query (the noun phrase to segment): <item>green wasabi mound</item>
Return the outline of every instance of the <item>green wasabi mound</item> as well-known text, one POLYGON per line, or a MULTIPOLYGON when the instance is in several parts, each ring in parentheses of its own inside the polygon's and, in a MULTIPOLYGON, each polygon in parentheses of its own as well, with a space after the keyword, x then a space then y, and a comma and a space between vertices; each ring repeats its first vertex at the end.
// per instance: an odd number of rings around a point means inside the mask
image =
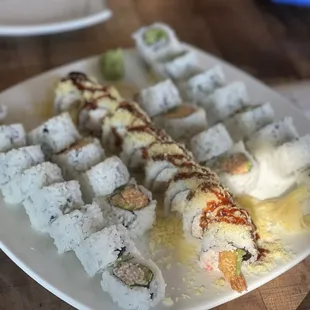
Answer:
POLYGON ((143 35, 143 41, 148 45, 152 45, 162 40, 163 39, 168 39, 168 34, 163 29, 157 28, 151 28, 153 29, 146 30, 143 35))
POLYGON ((101 72, 104 78, 109 81, 115 81, 119 80, 123 78, 125 73, 124 62, 123 51, 121 49, 117 49, 113 50, 110 50, 100 56, 100 66, 101 72))

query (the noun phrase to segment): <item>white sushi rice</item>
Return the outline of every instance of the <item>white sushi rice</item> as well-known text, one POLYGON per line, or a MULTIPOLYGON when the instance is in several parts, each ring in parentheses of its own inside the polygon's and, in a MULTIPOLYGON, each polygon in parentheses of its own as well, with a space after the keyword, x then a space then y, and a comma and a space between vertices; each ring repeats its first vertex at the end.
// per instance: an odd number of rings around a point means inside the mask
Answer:
POLYGON ((111 225, 111 226, 104 228, 100 231, 93 234, 81 242, 74 249, 75 253, 89 276, 94 276, 96 273, 101 272, 122 255, 133 254, 139 254, 139 252, 130 238, 126 229, 121 225, 111 225))
POLYGON ((218 261, 219 253, 223 251, 233 251, 239 249, 243 249, 247 251, 252 254, 251 258, 247 261, 243 262, 244 265, 251 263, 256 261, 258 253, 256 246, 255 241, 251 233, 251 229, 249 226, 241 225, 237 225, 226 223, 210 223, 208 227, 204 234, 202 246, 200 259, 201 267, 205 268, 206 264, 217 270, 218 268, 218 261))
POLYGON ((81 174, 79 179, 85 200, 90 202, 94 197, 104 196, 110 194, 117 188, 125 184, 129 181, 130 177, 127 167, 123 163, 118 157, 112 156, 103 161, 82 174, 81 174))
MULTIPOLYGON (((106 220, 108 224, 122 224, 128 231, 131 238, 135 238, 143 236, 147 231, 151 229, 155 220, 156 216, 155 212, 157 201, 152 199, 152 193, 146 189, 142 186, 138 186, 139 190, 146 195, 149 199, 148 205, 141 209, 131 211, 122 209, 115 206, 111 204, 110 200, 110 196, 104 197, 100 197, 95 200, 100 205, 103 215, 106 220)), ((129 184, 135 184, 136 182, 132 179, 129 184)))
POLYGON ((10 125, 4 125, 0 126, 0 152, 6 152, 14 148, 22 147, 26 145, 26 134, 24 128, 22 124, 12 124, 10 125))
POLYGON ((28 140, 29 144, 41 144, 43 152, 47 155, 56 154, 63 151, 78 140, 80 136, 69 114, 66 112, 61 114, 50 119, 38 127, 34 129, 28 133, 28 140))
POLYGON ((178 84, 181 93, 187 102, 198 103, 203 100, 204 100, 206 96, 210 95, 214 90, 220 87, 223 87, 225 83, 225 76, 223 70, 220 66, 216 66, 196 75, 183 82, 178 84))
POLYGON ((39 145, 30 146, 22 147, 17 149, 13 149, 6 153, 0 153, 0 185, 4 184, 11 180, 13 177, 25 170, 40 163, 44 162, 44 155, 39 145))
POLYGON ((167 25, 162 23, 155 23, 151 25, 141 28, 132 35, 135 41, 137 50, 144 60, 149 64, 159 58, 164 57, 174 52, 177 52, 183 49, 183 47, 177 38, 174 30, 167 25), (151 29, 157 29, 162 29, 167 35, 168 39, 163 39, 159 41, 154 44, 147 45, 143 39, 145 32, 151 29))
POLYGON ((245 84, 241 82, 234 82, 228 85, 217 89, 210 95, 198 103, 207 111, 208 121, 210 125, 216 124, 217 122, 222 121, 228 117, 232 115, 242 108, 248 106, 249 102, 248 94, 246 88, 245 84))
POLYGON ((153 278, 149 286, 150 287, 128 287, 126 284, 116 277, 114 275, 111 267, 105 270, 102 275, 102 279, 101 283, 102 289, 110 295, 114 302, 118 304, 121 308, 129 310, 146 310, 159 304, 160 301, 164 298, 165 294, 165 289, 166 285, 162 275, 161 271, 154 262, 150 260, 146 260, 137 255, 131 261, 134 263, 138 263, 143 265, 147 267, 151 270, 153 274, 153 278))
POLYGON ((229 150, 233 146, 233 142, 227 130, 223 124, 220 123, 200 133, 192 138, 190 142, 191 147, 191 151, 193 152, 195 159, 199 162, 205 162, 224 153, 229 150))
POLYGON ((62 182, 63 180, 62 174, 60 168, 56 165, 49 162, 44 162, 25 170, 21 173, 12 178, 9 182, 2 186, 2 193, 4 197, 5 202, 12 204, 16 204, 20 203, 36 191, 41 188, 45 186, 53 184, 53 183, 62 182))
POLYGON ((64 176, 68 180, 78 178, 79 175, 104 160, 105 156, 105 153, 103 149, 99 140, 95 138, 84 138, 71 146, 70 148, 58 154, 52 156, 51 160, 55 163, 62 169, 64 176))
POLYGON ((248 109, 244 111, 239 112, 228 118, 224 120, 224 124, 228 130, 234 142, 237 142, 245 138, 249 138, 252 134, 260 129, 265 126, 273 122, 274 118, 274 112, 269 102, 265 104, 253 107, 248 109))
POLYGON ((233 194, 238 195, 247 194, 251 192, 256 186, 258 181, 260 170, 258 164, 252 156, 246 149, 242 140, 233 146, 225 155, 229 156, 237 153, 241 153, 245 155, 251 163, 251 169, 249 172, 242 174, 231 174, 224 172, 216 171, 218 174, 222 182, 233 194))
POLYGON ((51 185, 46 186, 30 195, 23 203, 23 205, 29 217, 32 227, 38 231, 47 232, 51 223, 64 214, 68 213, 75 209, 80 209, 84 204, 78 181, 70 181, 68 182, 55 183, 51 185))
POLYGON ((104 228, 105 222, 102 213, 98 204, 92 202, 92 204, 83 206, 80 210, 74 210, 69 213, 64 215, 60 215, 56 220, 52 222, 48 230, 50 235, 54 240, 54 242, 60 254, 73 249, 84 240, 91 235, 104 228))
POLYGON ((137 98, 139 103, 149 116, 152 117, 165 112, 174 107, 181 104, 181 98, 179 94, 178 90, 171 80, 166 80, 155 85, 148 88, 142 89, 139 93, 137 98))
POLYGON ((207 128, 207 118, 205 110, 201 108, 197 108, 193 113, 189 115, 184 117, 174 118, 165 117, 165 115, 160 115, 154 118, 154 124, 158 126, 159 128, 163 128, 174 140, 179 141, 185 141, 189 139, 193 136, 199 133, 207 128))

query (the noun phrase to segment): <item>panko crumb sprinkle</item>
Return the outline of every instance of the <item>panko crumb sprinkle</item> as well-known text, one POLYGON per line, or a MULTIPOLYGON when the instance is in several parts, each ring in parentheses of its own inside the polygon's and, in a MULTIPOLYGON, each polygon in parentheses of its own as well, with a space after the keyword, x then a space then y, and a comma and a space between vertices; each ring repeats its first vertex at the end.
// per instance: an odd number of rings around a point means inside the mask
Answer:
POLYGON ((215 279, 212 284, 217 288, 221 288, 225 286, 226 281, 225 278, 221 277, 220 277, 216 279, 215 279))
POLYGON ((171 297, 165 297, 162 302, 166 307, 169 307, 173 305, 174 303, 174 302, 171 297))

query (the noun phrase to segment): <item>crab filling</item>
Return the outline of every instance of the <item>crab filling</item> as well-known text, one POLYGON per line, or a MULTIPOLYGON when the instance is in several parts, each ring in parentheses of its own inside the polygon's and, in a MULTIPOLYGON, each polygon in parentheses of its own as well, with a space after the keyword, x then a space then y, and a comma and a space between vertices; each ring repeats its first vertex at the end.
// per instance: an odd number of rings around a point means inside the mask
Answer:
POLYGON ((128 286, 131 287, 139 286, 142 287, 149 287, 150 284, 153 279, 154 275, 152 271, 147 267, 139 263, 135 263, 126 261, 122 261, 116 263, 113 269, 113 274, 120 280, 128 286))
POLYGON ((126 185, 126 186, 119 189, 118 189, 117 193, 113 195, 110 199, 110 203, 114 206, 120 208, 124 210, 132 211, 139 210, 145 207, 149 204, 149 199, 138 187, 138 186, 130 184, 131 185, 126 185))

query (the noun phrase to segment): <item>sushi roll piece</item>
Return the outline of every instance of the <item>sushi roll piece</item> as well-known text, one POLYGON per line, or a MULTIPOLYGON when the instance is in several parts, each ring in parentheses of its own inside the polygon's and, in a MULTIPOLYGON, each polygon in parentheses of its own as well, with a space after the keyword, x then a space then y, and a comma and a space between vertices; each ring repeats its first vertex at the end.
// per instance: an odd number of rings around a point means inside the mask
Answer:
MULTIPOLYGON (((59 217, 76 209, 80 209, 84 204, 79 183, 76 181, 69 181, 67 182, 60 182, 45 186, 31 194, 28 198, 24 200, 23 205, 30 220, 32 228, 42 232, 48 232, 51 224, 59 217)), ((69 236, 62 236, 65 238, 69 236)))
POLYGON ((229 151, 222 155, 214 159, 213 163, 208 165, 219 175, 221 181, 233 194, 238 195, 247 194, 251 192, 255 187, 257 183, 259 176, 259 167, 256 161, 251 155, 245 148, 243 141, 240 141, 233 146, 229 151))
POLYGON ((143 89, 139 92, 137 96, 137 100, 140 105, 145 112, 151 117, 153 117, 157 115, 165 112, 174 107, 180 105, 182 101, 180 96, 178 90, 172 82, 171 80, 166 80, 155 85, 148 88, 143 89))
POLYGON ((0 186, 8 182, 15 176, 19 174, 25 170, 31 167, 44 162, 44 155, 39 145, 35 145, 31 146, 22 147, 17 149, 13 149, 6 153, 0 153, 0 186))
POLYGON ((257 158, 259 158, 267 153, 273 148, 286 142, 291 141, 295 139, 299 136, 297 131, 294 125, 291 117, 287 117, 283 119, 265 126, 255 133, 248 139, 246 141, 246 145, 250 152, 257 158))
POLYGON ((2 193, 4 197, 4 201, 9 204, 16 204, 20 203, 32 194, 43 187, 55 183, 64 181, 62 175, 60 168, 56 165, 49 162, 44 162, 25 170, 20 174, 19 174, 14 177, 7 183, 2 186, 2 193))
POLYGON ((130 168, 134 169, 136 168, 140 168, 144 162, 143 154, 143 150, 149 146, 153 143, 157 141, 166 142, 171 141, 170 137, 166 135, 166 133, 162 130, 157 129, 149 125, 142 126, 134 127, 129 128, 127 134, 123 137, 122 150, 120 157, 125 164, 130 168))
POLYGON ((133 242, 130 238, 126 229, 121 225, 111 225, 91 235, 77 245, 74 249, 75 253, 89 276, 93 276, 97 273, 102 272, 111 264, 120 259, 129 255, 140 254, 133 242))
POLYGON ((193 76, 187 80, 182 82, 178 84, 180 91, 184 99, 189 102, 196 103, 196 104, 202 101, 213 92, 218 88, 223 87, 226 81, 224 73, 220 66, 216 66, 212 68, 197 74, 193 76))
POLYGON ((232 137, 233 141, 237 142, 245 138, 248 138, 254 133, 263 127, 273 122, 274 118, 274 112, 269 102, 261 105, 247 108, 243 109, 232 116, 228 118, 223 122, 232 137))
POLYGON ((48 231, 51 237, 53 238, 59 254, 72 250, 79 244, 88 237, 93 234, 103 229, 105 223, 100 207, 95 203, 91 203, 93 204, 83 206, 78 210, 74 210, 67 214, 61 215, 55 220, 50 224, 48 231))
POLYGON ((28 133, 28 140, 29 144, 40 144, 45 155, 49 157, 53 154, 56 154, 63 151, 78 140, 80 136, 71 118, 67 112, 61 114, 50 119, 38 127, 34 129, 28 133))
POLYGON ((146 310, 159 304, 160 301, 164 298, 166 285, 160 270, 154 262, 150 260, 146 260, 136 254, 135 256, 124 257, 124 258, 116 261, 103 272, 101 284, 103 290, 109 294, 115 303, 123 309, 134 310, 146 310))
POLYGON ((128 231, 131 238, 136 238, 144 235, 146 231, 152 228, 155 218, 156 200, 152 200, 152 194, 142 186, 136 184, 133 180, 127 184, 116 189, 111 195, 104 197, 100 197, 96 200, 100 205, 104 217, 109 224, 122 224, 128 231))
POLYGON ((14 148, 22 147, 26 145, 26 136, 24 128, 22 124, 13 124, 9 125, 4 125, 0 126, 0 152, 5 152, 9 151, 14 148))
POLYGON ((239 110, 249 105, 249 100, 247 91, 244 83, 240 82, 235 82, 225 86, 217 89, 211 94, 198 103, 207 111, 208 121, 210 125, 212 125, 222 121, 235 113, 239 110))
POLYGON ((122 141, 124 136, 127 132, 129 127, 135 127, 139 126, 148 125, 151 123, 151 119, 149 117, 140 107, 137 103, 131 102, 123 101, 118 106, 114 113, 108 115, 103 119, 102 124, 102 133, 101 140, 104 146, 109 150, 113 152, 118 151, 122 145, 122 141))
POLYGON ((156 59, 164 57, 172 53, 178 52, 184 49, 175 34, 174 30, 167 25, 162 23, 154 23, 153 25, 147 26, 141 28, 133 34, 133 38, 135 42, 138 52, 147 64, 150 64, 156 60, 156 59))
POLYGON ((187 104, 183 104, 173 108, 166 112, 154 118, 154 124, 163 129, 175 140, 180 141, 185 141, 189 139, 193 136, 199 133, 207 128, 207 119, 206 112, 202 108, 196 107, 192 105, 187 104))
POLYGON ((119 158, 115 156, 112 156, 100 163, 86 171, 85 173, 81 174, 79 179, 85 201, 91 201, 95 197, 103 196, 111 194, 115 189, 129 182, 130 176, 127 168, 119 158))
POLYGON ((184 50, 179 52, 170 54, 162 58, 156 59, 152 64, 153 71, 161 78, 169 78, 173 80, 184 80, 197 73, 199 70, 198 58, 195 52, 188 50, 184 50))
POLYGON ((67 149, 59 153, 52 156, 51 160, 55 163, 62 169, 65 179, 69 180, 78 178, 80 174, 88 170, 102 161, 105 157, 105 153, 103 149, 99 140, 95 138, 88 138, 90 137, 79 140, 67 149))
POLYGON ((204 163, 210 160, 215 157, 219 156, 223 154, 233 147, 233 142, 225 126, 221 123, 220 123, 204 131, 193 137, 190 141, 190 146, 196 160, 200 163, 204 163))

